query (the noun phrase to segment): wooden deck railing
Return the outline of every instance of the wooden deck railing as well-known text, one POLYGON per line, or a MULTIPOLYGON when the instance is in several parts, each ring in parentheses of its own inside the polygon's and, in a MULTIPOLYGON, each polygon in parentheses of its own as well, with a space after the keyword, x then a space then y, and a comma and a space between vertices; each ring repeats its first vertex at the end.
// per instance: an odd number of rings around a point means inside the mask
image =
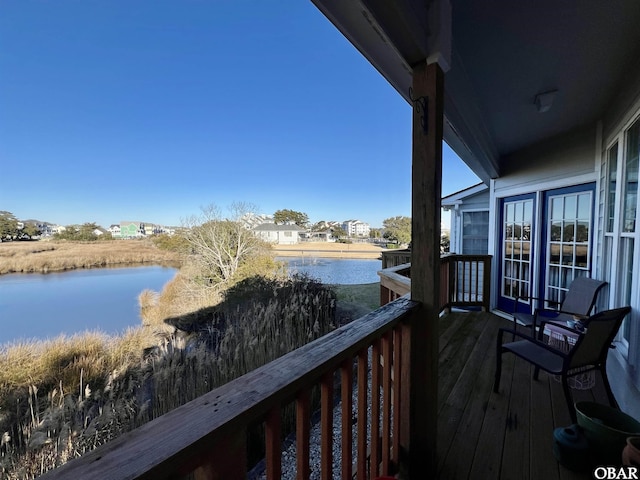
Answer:
POLYGON ((261 422, 265 427, 266 479, 275 480, 281 477, 282 439, 284 435, 282 411, 284 406, 293 403, 295 407, 295 432, 297 479, 309 478, 311 469, 310 442, 312 391, 320 390, 320 429, 321 435, 320 474, 322 479, 333 478, 334 408, 341 408, 340 445, 340 478, 362 480, 392 473, 398 462, 400 447, 401 379, 408 378, 403 370, 403 343, 407 338, 408 321, 418 304, 403 297, 313 342, 204 395, 42 476, 55 479, 106 478, 111 480, 179 478, 183 476, 198 479, 227 479, 244 478, 249 467, 247 459, 247 431, 261 422))
MULTIPOLYGON (((467 255, 449 254, 441 256, 440 273, 440 309, 443 310, 455 307, 479 307, 488 312, 490 305, 491 261, 491 255, 467 255)), ((383 269, 379 273, 380 279, 381 305, 404 295, 411 290, 410 274, 411 264, 407 263, 395 266, 394 262, 399 258, 398 252, 383 252, 382 257, 383 269), (383 265, 393 265, 385 269, 383 265), (389 259, 385 260, 388 255, 389 259)))
POLYGON ((399 250, 387 250, 382 253, 382 269, 388 269, 386 268, 396 267, 400 265, 407 264, 411 262, 411 250, 407 249, 403 249, 399 250))
POLYGON ((410 262, 402 264, 384 269, 377 274, 380 276, 380 305, 384 305, 392 301, 409 293, 411 289, 410 272, 410 262))

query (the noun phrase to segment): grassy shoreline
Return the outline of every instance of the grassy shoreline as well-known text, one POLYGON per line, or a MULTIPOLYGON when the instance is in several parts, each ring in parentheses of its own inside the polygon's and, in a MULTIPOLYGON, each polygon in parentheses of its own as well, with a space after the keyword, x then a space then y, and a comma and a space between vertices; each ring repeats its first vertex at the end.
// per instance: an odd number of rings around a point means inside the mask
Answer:
POLYGON ((96 268, 134 264, 154 264, 175 266, 180 265, 181 261, 177 253, 161 249, 149 241, 143 240, 116 240, 112 241, 82 242, 48 241, 16 242, 8 242, 0 243, 0 274, 17 273, 44 273, 84 268, 96 268))
POLYGON ((355 243, 349 244, 333 242, 304 242, 292 245, 273 245, 272 249, 276 256, 287 257, 308 257, 331 258, 358 259, 379 259, 384 249, 379 246, 367 243, 355 243))
MULTIPOLYGON (((123 240, 88 242, 42 241, 0 243, 0 274, 17 273, 45 273, 84 268, 96 268, 125 265, 157 264, 162 265, 177 266, 181 265, 181 258, 177 253, 159 248, 148 240, 123 240)), ((355 259, 379 259, 383 249, 379 246, 363 243, 348 244, 324 242, 308 242, 292 245, 274 245, 271 250, 275 256, 286 257, 309 257, 355 259)))

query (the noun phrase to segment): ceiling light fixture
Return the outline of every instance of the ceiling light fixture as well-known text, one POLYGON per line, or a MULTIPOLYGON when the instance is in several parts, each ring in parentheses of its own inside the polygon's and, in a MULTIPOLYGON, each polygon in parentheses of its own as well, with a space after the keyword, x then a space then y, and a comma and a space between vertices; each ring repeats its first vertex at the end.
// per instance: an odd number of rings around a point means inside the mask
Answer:
POLYGON ((550 110, 553 104, 555 98, 558 91, 556 90, 552 90, 542 93, 538 93, 535 97, 534 102, 539 113, 544 113, 550 110))

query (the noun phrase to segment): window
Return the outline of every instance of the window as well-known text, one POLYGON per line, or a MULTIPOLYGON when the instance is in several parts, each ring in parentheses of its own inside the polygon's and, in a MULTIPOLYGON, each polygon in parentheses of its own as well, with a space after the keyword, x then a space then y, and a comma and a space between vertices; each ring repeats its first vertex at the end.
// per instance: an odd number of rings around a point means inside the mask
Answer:
POLYGON ((471 255, 486 255, 488 251, 489 212, 485 211, 465 212, 462 213, 462 254, 471 255))
POLYGON ((623 232, 635 232, 636 228, 636 214, 638 186, 639 157, 640 149, 640 119, 627 131, 626 138, 626 150, 624 182, 624 191, 623 198, 624 202, 623 219, 623 232))
MULTIPOLYGON (((640 119, 636 119, 615 138, 604 156, 605 166, 605 174, 604 223, 603 276, 609 283, 609 305, 615 306, 630 305, 637 306, 639 298, 637 293, 638 285, 636 257, 640 243, 640 238, 637 226, 638 196, 638 181, 640 170, 640 119)), ((640 331, 632 325, 635 312, 625 319, 617 339, 618 352, 631 366, 640 361, 640 356, 636 352, 640 337, 640 331)), ((640 376, 636 376, 635 383, 640 385, 640 376)))
POLYGON ((615 211, 616 202, 617 170, 618 144, 616 142, 608 151, 607 185, 607 205, 606 210, 607 214, 606 225, 606 232, 609 233, 613 232, 614 227, 615 211))

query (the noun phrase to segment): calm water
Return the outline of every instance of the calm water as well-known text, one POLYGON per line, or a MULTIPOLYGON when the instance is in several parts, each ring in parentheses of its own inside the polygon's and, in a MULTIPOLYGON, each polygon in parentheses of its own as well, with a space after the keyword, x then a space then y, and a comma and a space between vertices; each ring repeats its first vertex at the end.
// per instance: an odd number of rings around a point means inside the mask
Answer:
POLYGON ((283 261, 288 264, 288 269, 290 273, 305 273, 325 284, 340 284, 344 285, 353 284, 357 284, 374 283, 379 281, 378 271, 382 268, 380 260, 374 259, 337 259, 298 257, 279 257, 278 260, 283 261))
MULTIPOLYGON (((58 273, 40 274, 12 274, 0 276, 0 344, 21 339, 42 339, 64 334, 69 335, 87 330, 98 330, 111 334, 120 333, 129 327, 139 325, 140 321, 137 297, 145 289, 159 291, 176 273, 175 269, 156 266, 126 268, 78 270, 58 273)), ((381 267, 381 260, 367 260, 282 257, 290 273, 305 273, 325 284, 358 284, 379 282, 377 272, 381 267)))
POLYGON ((100 330, 110 334, 122 332, 128 327, 140 325, 139 309, 136 298, 145 289, 159 290, 176 274, 176 269, 157 266, 123 268, 106 268, 43 274, 12 274, 0 276, 0 345, 12 340, 35 338, 42 339, 56 336, 63 333, 68 335, 87 330, 100 330))

